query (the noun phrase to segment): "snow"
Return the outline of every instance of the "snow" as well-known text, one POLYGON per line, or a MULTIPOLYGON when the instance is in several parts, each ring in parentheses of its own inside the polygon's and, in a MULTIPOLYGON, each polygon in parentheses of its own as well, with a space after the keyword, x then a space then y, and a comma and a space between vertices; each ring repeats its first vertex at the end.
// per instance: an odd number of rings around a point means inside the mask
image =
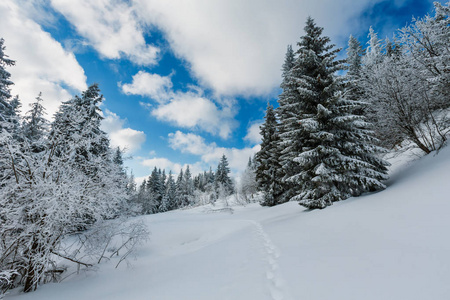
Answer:
POLYGON ((269 208, 257 205, 225 207, 218 204, 141 217, 148 225, 152 233, 150 241, 141 248, 131 265, 121 264, 116 270, 114 261, 102 263, 97 270, 74 275, 60 283, 43 285, 36 292, 25 294, 13 291, 5 298, 9 300, 96 299, 214 300, 229 299, 287 300, 294 299, 377 299, 450 299, 450 241, 448 237, 450 201, 448 183, 450 171, 450 146, 437 155, 431 154, 405 167, 405 155, 390 158, 395 170, 386 190, 339 202, 323 210, 307 210, 293 202, 269 208))

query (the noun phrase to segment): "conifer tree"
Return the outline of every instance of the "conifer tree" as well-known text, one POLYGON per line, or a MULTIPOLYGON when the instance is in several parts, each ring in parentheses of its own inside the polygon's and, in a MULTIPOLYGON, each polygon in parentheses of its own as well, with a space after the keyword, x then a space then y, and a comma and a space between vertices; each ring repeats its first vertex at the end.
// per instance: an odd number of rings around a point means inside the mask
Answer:
POLYGON ((362 63, 362 59, 364 55, 364 51, 361 45, 357 39, 351 35, 350 35, 348 43, 346 64, 347 62, 347 72, 345 78, 348 83, 345 96, 349 99, 358 101, 363 99, 363 90, 359 87, 361 75, 362 63))
POLYGON ((298 186, 298 191, 292 199, 309 208, 323 208, 337 201, 368 191, 384 188, 382 181, 387 178, 385 167, 386 163, 373 154, 381 149, 373 145, 375 141, 369 128, 369 124, 365 122, 364 117, 352 114, 359 104, 351 99, 344 99, 342 95, 343 83, 334 73, 342 69, 342 62, 334 60, 339 49, 332 50, 335 46, 330 44, 330 38, 322 36, 323 28, 316 26, 314 19, 308 17, 305 28, 306 33, 298 44, 297 57, 291 70, 291 74, 295 79, 298 96, 296 100, 292 105, 296 114, 286 129, 293 134, 283 137, 282 144, 288 145, 290 150, 289 157, 294 157, 291 161, 296 165, 295 172, 290 174, 287 180, 298 186))
POLYGON ((177 205, 176 203, 177 208, 181 208, 185 205, 183 200, 184 200, 183 196, 184 178, 184 174, 183 169, 181 169, 176 181, 176 193, 177 205))
POLYGON ((110 163, 110 153, 109 140, 106 133, 100 129, 100 123, 103 118, 100 113, 99 105, 103 101, 103 97, 97 84, 93 84, 87 90, 82 93, 81 97, 77 95, 72 99, 62 104, 55 115, 55 119, 51 127, 50 138, 50 142, 58 141, 58 153, 65 153, 72 150, 72 157, 74 165, 81 167, 86 174, 95 177, 95 173, 99 170, 98 162, 110 163))
POLYGON ((368 39, 366 53, 364 57, 364 64, 367 65, 375 65, 379 63, 383 60, 383 52, 382 54, 383 49, 382 42, 378 37, 378 35, 371 26, 369 29, 368 39))
POLYGON ((162 202, 162 200, 164 193, 164 186, 162 185, 161 178, 161 170, 159 170, 155 167, 152 172, 147 182, 147 185, 146 190, 148 194, 149 207, 150 213, 155 213, 159 212, 159 209, 162 202))
POLYGON ((225 196, 231 195, 234 191, 234 185, 230 177, 229 176, 230 170, 227 158, 223 153, 223 155, 218 165, 217 170, 215 174, 215 182, 216 192, 218 193, 223 190, 223 191, 225 193, 224 197, 225 196))
POLYGON ((100 129, 100 123, 103 118, 99 106, 103 99, 97 84, 93 84, 79 96, 77 95, 72 99, 63 103, 55 115, 55 119, 51 126, 49 141, 49 147, 54 147, 55 155, 66 160, 67 167, 78 169, 85 174, 96 188, 91 190, 99 193, 99 202, 107 200, 110 206, 111 212, 105 212, 105 215, 116 215, 113 211, 117 211, 123 209, 123 205, 127 198, 126 189, 126 181, 123 183, 123 177, 117 171, 117 166, 113 161, 114 154, 109 146, 109 140, 106 133, 100 129), (100 192, 104 186, 108 186, 107 191, 100 192), (116 176, 121 176, 120 181, 116 176))
POLYGON ((8 58, 5 52, 4 39, 0 37, 0 130, 8 124, 1 124, 4 122, 8 122, 9 116, 11 109, 10 100, 11 98, 10 87, 14 83, 10 80, 11 74, 4 68, 16 65, 15 64, 15 61, 8 58))
POLYGON ((194 194, 194 186, 192 176, 190 171, 189 164, 183 174, 183 176, 181 182, 181 197, 180 201, 182 204, 182 206, 188 206, 193 204, 194 198, 193 200, 194 194))
POLYGON ((261 131, 260 131, 262 138, 261 148, 255 158, 258 166, 256 170, 256 177, 259 187, 264 193, 264 199, 260 204, 264 206, 273 206, 281 202, 280 197, 282 193, 281 179, 282 175, 281 171, 279 147, 279 137, 277 129, 278 125, 274 110, 272 105, 268 104, 265 117, 265 122, 260 126, 261 131))
POLYGON ((215 192, 215 175, 213 171, 211 165, 210 168, 208 172, 206 173, 205 171, 205 192, 206 192, 210 195, 209 197, 210 199, 208 200, 212 203, 214 203, 215 202, 217 198, 217 194, 215 192))
POLYGON ((146 189, 147 187, 147 179, 144 179, 140 185, 138 189, 137 200, 138 203, 141 207, 141 213, 144 214, 149 214, 151 213, 151 209, 149 205, 148 193, 146 189))
POLYGON ((288 143, 287 141, 299 140, 298 133, 299 135, 300 125, 297 121, 298 114, 300 113, 299 104, 299 92, 297 89, 297 82, 292 70, 295 62, 295 55, 291 45, 289 45, 285 57, 284 63, 282 67, 282 80, 281 84, 282 92, 279 96, 278 101, 279 106, 277 107, 276 112, 279 122, 277 127, 279 138, 279 150, 280 178, 277 182, 282 184, 282 194, 277 202, 281 203, 289 201, 297 192, 300 187, 287 179, 298 172, 298 166, 293 162, 294 154, 301 150, 301 143, 288 143))
POLYGON ((176 185, 171 171, 169 171, 169 174, 167 180, 165 193, 162 202, 161 207, 161 211, 163 212, 172 210, 177 208, 177 200, 176 185))
POLYGON ((49 124, 45 116, 45 109, 42 104, 42 93, 39 93, 38 97, 36 97, 36 101, 30 104, 30 110, 26 114, 24 118, 23 127, 23 131, 24 135, 30 142, 35 151, 42 151, 44 146, 44 138, 47 134, 49 129, 49 124))

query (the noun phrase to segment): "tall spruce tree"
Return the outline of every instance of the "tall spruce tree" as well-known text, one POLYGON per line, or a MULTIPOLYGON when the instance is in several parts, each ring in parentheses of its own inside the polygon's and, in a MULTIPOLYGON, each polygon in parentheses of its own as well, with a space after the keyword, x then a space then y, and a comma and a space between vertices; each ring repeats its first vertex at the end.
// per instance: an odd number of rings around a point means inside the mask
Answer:
POLYGON ((146 190, 148 194, 149 208, 149 213, 155 213, 159 212, 160 206, 162 202, 162 199, 164 195, 164 186, 161 181, 161 170, 159 170, 155 167, 147 181, 147 185, 146 190))
POLYGON ((349 99, 358 101, 363 99, 363 89, 359 86, 361 77, 362 59, 364 55, 364 51, 359 41, 354 37, 350 35, 348 43, 346 64, 347 62, 347 72, 345 78, 348 84, 347 85, 345 97, 349 99))
POLYGON ((185 206, 183 195, 184 181, 184 174, 183 169, 181 169, 176 181, 176 193, 177 205, 176 203, 177 208, 180 208, 185 206))
POLYGON ((62 104, 55 115, 55 119, 52 125, 50 135, 50 142, 58 141, 58 152, 63 153, 68 151, 72 151, 71 156, 75 165, 82 169, 87 174, 94 176, 99 169, 98 161, 108 163, 110 162, 110 154, 109 140, 106 133, 100 129, 100 123, 103 118, 100 113, 99 105, 103 101, 103 97, 97 84, 93 84, 87 90, 82 93, 81 97, 77 95, 72 99, 62 104))
POLYGON ((268 104, 265 117, 265 122, 260 126, 261 131, 260 131, 262 138, 261 148, 255 157, 257 164, 256 177, 259 187, 264 193, 264 199, 260 204, 264 206, 273 206, 280 203, 280 197, 282 193, 281 178, 282 176, 281 171, 279 147, 279 137, 277 129, 278 125, 275 113, 272 105, 268 104))
POLYGON ((296 200, 302 205, 309 208, 323 208, 337 201, 368 191, 385 188, 381 181, 387 179, 386 170, 386 163, 373 154, 381 149, 373 145, 374 139, 371 132, 368 128, 370 124, 365 122, 364 117, 352 114, 360 103, 342 97, 343 81, 334 74, 343 68, 342 62, 334 60, 339 49, 331 50, 335 47, 330 43, 330 39, 322 35, 323 28, 316 26, 313 19, 309 17, 306 22, 305 33, 298 44, 297 56, 290 72, 294 79, 298 93, 291 104, 291 115, 283 115, 284 124, 288 124, 285 130, 291 134, 282 136, 282 145, 286 145, 289 150, 285 156, 284 169, 287 163, 293 164, 295 168, 290 168, 287 179, 297 186, 296 193, 291 199, 296 200))
POLYGON ((301 151, 301 146, 299 134, 300 126, 297 119, 300 112, 299 103, 299 92, 297 89, 297 84, 296 79, 293 73, 293 69, 295 62, 295 55, 291 45, 289 45, 285 57, 284 63, 282 67, 282 80, 281 84, 282 92, 279 96, 278 101, 279 106, 277 107, 276 112, 279 122, 277 127, 279 138, 279 149, 280 157, 279 162, 281 166, 280 171, 280 182, 282 186, 283 193, 278 201, 280 203, 288 201, 298 192, 299 186, 287 178, 299 172, 298 167, 294 162, 295 154, 301 151), (287 142, 295 140, 299 141, 297 143, 287 142))
POLYGON ((0 37, 0 134, 3 128, 9 132, 14 131, 13 127, 17 122, 15 115, 15 109, 13 101, 11 99, 12 97, 10 88, 13 83, 10 79, 11 75, 6 69, 6 67, 15 66, 15 61, 8 58, 5 52, 4 39, 0 37))
POLYGON ((192 205, 194 202, 194 185, 190 169, 188 164, 184 173, 183 180, 183 202, 185 206, 192 205))
POLYGON ((126 183, 121 179, 116 178, 116 175, 120 176, 117 166, 113 160, 114 153, 109 146, 109 140, 106 133, 100 129, 100 123, 103 118, 99 106, 103 99, 97 84, 93 84, 85 91, 80 96, 76 96, 72 99, 63 103, 55 115, 55 119, 51 127, 48 147, 54 149, 55 155, 66 160, 67 167, 77 169, 84 173, 89 179, 94 187, 91 189, 98 192, 102 191, 103 194, 99 194, 99 203, 106 200, 110 207, 110 211, 105 211, 105 215, 116 215, 117 211, 123 209, 123 202, 127 199, 126 190, 126 183), (108 185, 107 193, 101 189, 108 185))
POLYGON ((172 172, 170 171, 167 179, 166 188, 164 196, 162 200, 161 209, 159 209, 163 212, 172 210, 177 208, 177 201, 176 184, 173 178, 172 172))
POLYGON ((226 157, 224 153, 218 165, 217 170, 215 174, 215 181, 216 191, 219 195, 222 191, 223 192, 225 197, 226 196, 231 195, 234 191, 234 185, 230 177, 229 176, 230 170, 227 157, 226 157))
POLYGON ((15 65, 15 61, 8 58, 5 52, 4 39, 0 37, 0 121, 7 121, 5 113, 9 110, 10 103, 9 103, 11 96, 10 87, 14 83, 10 80, 11 74, 4 68, 15 65))
POLYGON ((36 101, 30 104, 30 110, 26 112, 26 113, 22 127, 24 136, 29 140, 32 145, 34 151, 42 151, 44 147, 44 138, 47 134, 49 129, 49 123, 45 117, 45 109, 42 104, 42 93, 39 93, 38 97, 36 97, 36 101))

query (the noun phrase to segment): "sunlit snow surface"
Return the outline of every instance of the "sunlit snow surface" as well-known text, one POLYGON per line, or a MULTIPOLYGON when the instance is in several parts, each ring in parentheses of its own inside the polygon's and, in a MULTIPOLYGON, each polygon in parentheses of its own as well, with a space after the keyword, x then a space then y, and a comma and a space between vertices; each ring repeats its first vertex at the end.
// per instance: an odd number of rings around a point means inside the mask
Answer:
POLYGON ((123 263, 116 270, 114 261, 102 263, 96 271, 84 272, 70 277, 61 283, 41 286, 35 293, 20 294, 13 290, 5 299, 62 300, 98 299, 211 300, 228 299, 232 300, 331 299, 377 299, 450 299, 450 147, 436 155, 432 154, 405 167, 405 155, 392 158, 394 170, 388 188, 384 191, 340 202, 324 210, 307 211, 296 203, 289 203, 271 208, 261 207, 257 204, 233 207, 233 213, 229 210, 221 210, 222 204, 142 217, 148 225, 152 233, 150 241, 141 248, 129 267, 123 263))

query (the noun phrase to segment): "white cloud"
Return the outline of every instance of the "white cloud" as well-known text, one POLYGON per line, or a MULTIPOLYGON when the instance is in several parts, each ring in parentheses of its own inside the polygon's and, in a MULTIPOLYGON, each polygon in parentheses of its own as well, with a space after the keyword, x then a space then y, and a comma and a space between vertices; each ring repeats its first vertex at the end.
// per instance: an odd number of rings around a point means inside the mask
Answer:
POLYGON ((218 135, 223 138, 229 137, 236 123, 233 119, 236 113, 235 109, 231 100, 223 102, 223 106, 219 108, 217 105, 210 100, 195 93, 190 92, 184 93, 179 92, 174 94, 169 103, 159 106, 151 111, 152 115, 163 121, 167 121, 180 127, 192 129, 199 129, 214 135, 218 135))
POLYGON ((253 144, 260 144, 262 140, 261 138, 260 129, 261 124, 262 126, 263 121, 259 121, 253 123, 248 127, 246 137, 245 135, 244 139, 253 144))
POLYGON ((179 173, 181 169, 186 170, 188 166, 193 177, 205 171, 205 165, 201 162, 197 162, 193 164, 185 164, 183 165, 179 163, 174 162, 166 158, 158 157, 155 157, 142 160, 141 165, 148 167, 150 172, 156 167, 158 169, 165 170, 167 175, 171 170, 175 180, 179 173))
POLYGON ((128 84, 119 84, 125 94, 139 95, 149 97, 159 102, 163 102, 171 94, 171 90, 173 85, 170 76, 161 76, 157 74, 151 74, 143 71, 139 71, 138 73, 134 75, 132 79, 132 83, 128 84))
POLYGON ((142 161, 142 165, 146 166, 152 169, 155 167, 159 169, 159 168, 167 170, 171 170, 174 172, 178 172, 182 168, 181 164, 175 163, 166 158, 159 158, 155 157, 155 158, 146 159, 142 161))
POLYGON ((118 115, 108 110, 105 110, 104 117, 102 121, 101 128, 109 135, 112 147, 117 147, 124 148, 128 152, 132 153, 140 149, 142 145, 146 140, 146 136, 144 132, 135 130, 130 128, 124 128, 125 122, 126 120, 121 119, 118 115))
POLYGON ((63 15, 75 27, 79 34, 86 38, 93 47, 103 56, 110 59, 118 59, 124 57, 139 65, 152 65, 156 63, 158 57, 159 49, 151 45, 147 45, 143 34, 144 29, 138 18, 137 13, 134 7, 130 5, 128 1, 106 0, 96 0, 98 1, 84 0, 77 1, 69 0, 51 0, 52 6, 63 15))
POLYGON ((190 133, 185 134, 179 131, 174 132, 176 133, 171 133, 168 135, 169 139, 169 144, 172 149, 180 150, 184 153, 190 153, 196 155, 202 155, 211 151, 216 148, 216 144, 207 145, 203 137, 190 133))
POLYGON ((188 153, 200 156, 204 165, 215 166, 217 165, 221 157, 225 154, 228 160, 230 168, 231 168, 236 172, 242 172, 246 168, 249 157, 253 156, 260 148, 260 144, 253 147, 248 147, 240 149, 219 147, 214 143, 207 144, 203 138, 197 135, 190 133, 184 133, 177 131, 178 132, 169 134, 169 144, 172 149, 180 151, 184 153, 188 153))
POLYGON ((6 53, 11 59, 16 60, 16 66, 7 69, 12 74, 11 79, 15 84, 12 88, 12 94, 19 94, 22 101, 24 112, 29 109, 28 103, 34 102, 35 97, 41 92, 47 112, 50 117, 54 114, 62 101, 69 100, 73 92, 79 92, 87 88, 84 70, 78 63, 73 53, 67 51, 35 22, 28 17, 29 16, 24 9, 11 0, 0 1, 0 36, 5 39, 6 53))
MULTIPOLYGON (((315 1, 305 0, 246 0, 211 1, 193 0, 188 1, 180 0, 164 1, 158 0, 133 0, 142 19, 162 30, 175 53, 189 63, 193 75, 206 86, 223 95, 265 95, 278 87, 280 80, 280 71, 287 45, 297 43, 303 32, 303 28, 308 14, 316 19, 319 26, 325 27, 325 33, 332 36, 333 40, 342 38, 346 40, 350 32, 356 29, 351 27, 350 20, 359 14, 370 3, 376 2, 376 0, 342 0, 338 1, 332 0, 315 1)), ((356 30, 368 30, 366 28, 356 30)))
POLYGON ((158 102, 158 106, 154 108, 150 106, 151 114, 159 120, 170 123, 183 128, 196 129, 225 138, 229 137, 236 124, 234 118, 237 112, 236 101, 229 99, 222 99, 216 103, 202 95, 203 91, 199 87, 192 86, 190 91, 184 92, 174 92, 172 89, 172 84, 170 76, 162 76, 141 71, 133 76, 132 84, 119 84, 124 93, 150 97, 158 102))

